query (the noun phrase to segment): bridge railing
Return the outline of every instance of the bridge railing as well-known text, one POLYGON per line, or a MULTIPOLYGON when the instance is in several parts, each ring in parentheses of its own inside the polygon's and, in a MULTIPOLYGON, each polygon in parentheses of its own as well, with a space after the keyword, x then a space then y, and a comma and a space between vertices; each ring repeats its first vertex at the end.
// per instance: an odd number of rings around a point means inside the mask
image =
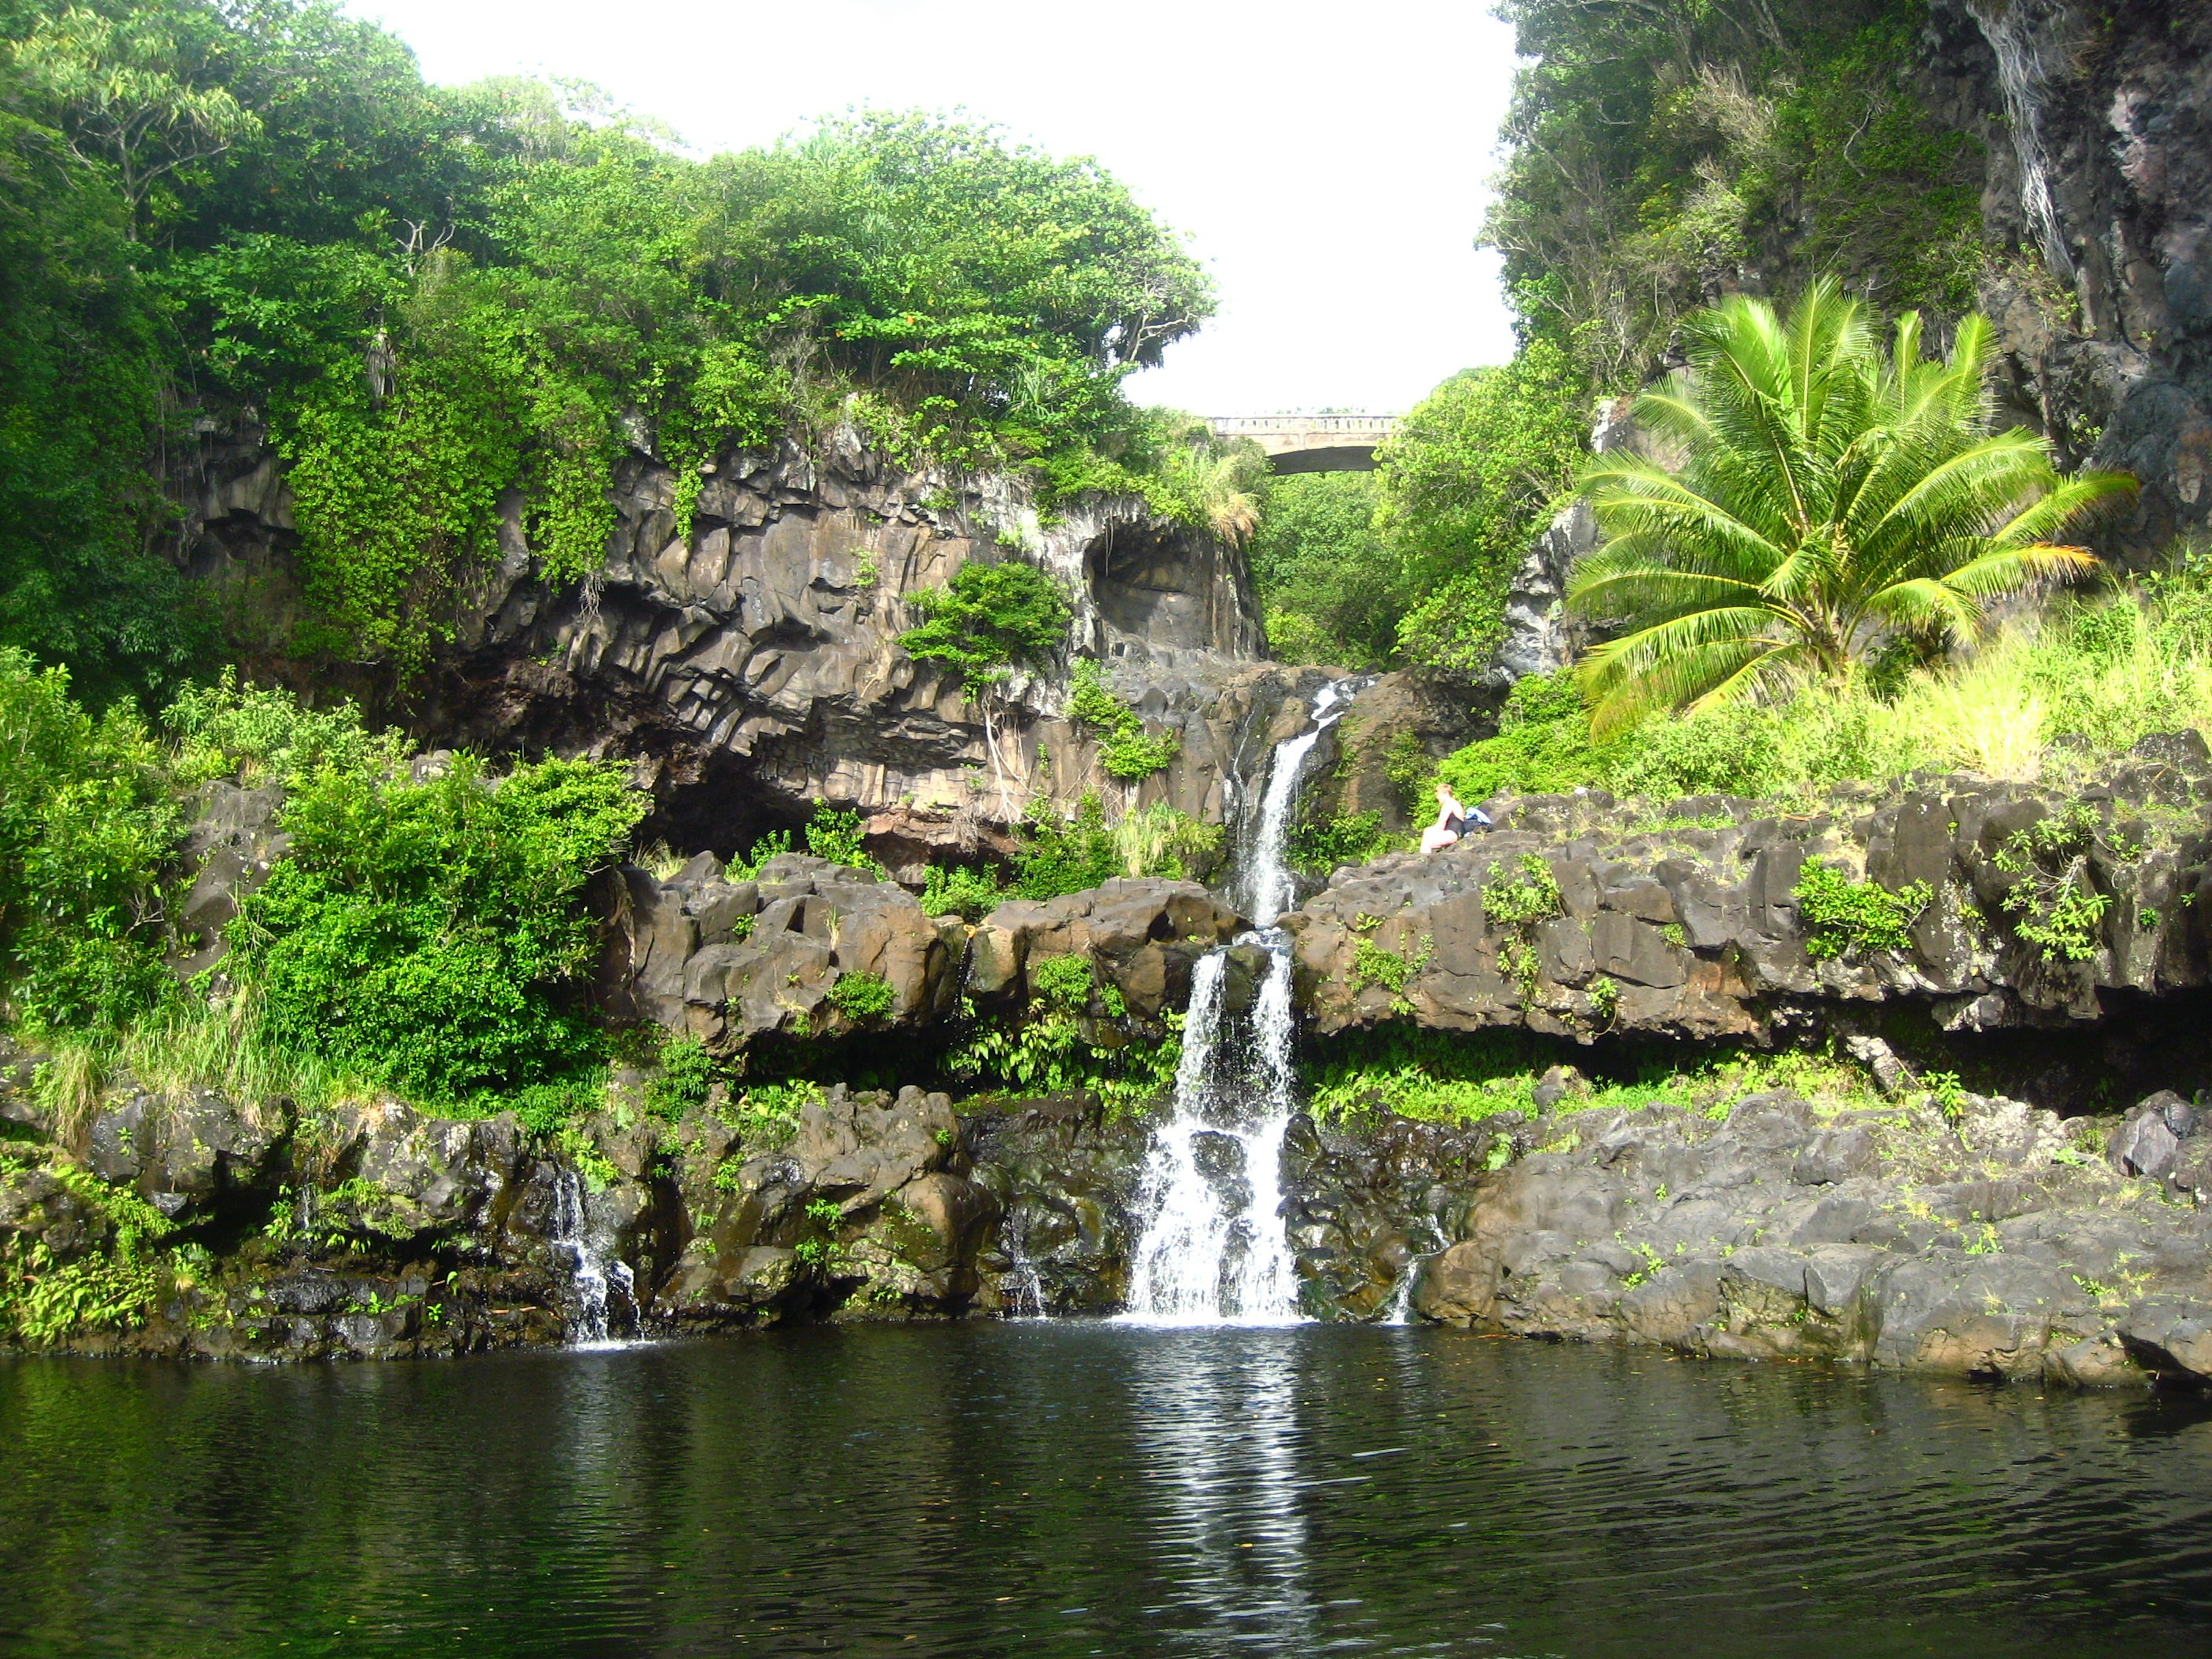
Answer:
POLYGON ((1366 433, 1393 431, 1401 417, 1391 414, 1338 414, 1306 416, 1287 414, 1209 417, 1209 425, 1217 434, 1224 436, 1257 435, 1279 433, 1366 433))

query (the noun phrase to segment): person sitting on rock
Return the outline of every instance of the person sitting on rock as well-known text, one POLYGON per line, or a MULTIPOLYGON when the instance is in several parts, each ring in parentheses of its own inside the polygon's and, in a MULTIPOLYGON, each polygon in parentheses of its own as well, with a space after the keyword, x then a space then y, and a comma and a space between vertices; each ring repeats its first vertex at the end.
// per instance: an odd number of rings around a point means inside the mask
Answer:
POLYGON ((1434 789, 1440 811, 1437 822, 1423 832, 1419 847, 1423 854, 1434 854, 1458 842, 1473 827, 1488 828, 1492 820, 1478 808, 1468 808, 1458 801, 1448 785, 1439 780, 1434 789))

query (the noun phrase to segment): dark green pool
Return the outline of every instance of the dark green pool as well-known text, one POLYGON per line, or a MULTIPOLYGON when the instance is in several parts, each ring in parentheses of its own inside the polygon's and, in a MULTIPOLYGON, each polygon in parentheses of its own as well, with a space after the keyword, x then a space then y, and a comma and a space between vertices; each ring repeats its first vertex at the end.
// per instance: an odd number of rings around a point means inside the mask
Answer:
POLYGON ((2212 1410, 2198 1401, 2063 1394, 1509 1343, 1437 1331, 1332 1328, 1207 1332, 1038 1324, 804 1331, 702 1344, 412 1364, 272 1370, 57 1361, 0 1364, 0 1653, 52 1655, 1280 1654, 1759 1656, 2212 1654, 2212 1410))

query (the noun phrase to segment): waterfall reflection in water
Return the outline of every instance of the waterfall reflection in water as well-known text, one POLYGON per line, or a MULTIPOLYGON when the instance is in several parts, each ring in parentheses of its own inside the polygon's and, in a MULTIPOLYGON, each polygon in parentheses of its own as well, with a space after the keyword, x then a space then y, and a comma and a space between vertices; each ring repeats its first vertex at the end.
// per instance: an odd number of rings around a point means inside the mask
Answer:
POLYGON ((1132 1352, 1131 1395, 1139 1409, 1138 1437, 1158 1516, 1152 1526, 1160 1565, 1173 1580, 1168 1606, 1179 1611, 1177 1650, 1212 1651, 1224 1641, 1274 1653, 1305 1653, 1316 1631, 1297 1463, 1297 1354, 1287 1343, 1258 1339, 1228 1354, 1200 1334, 1165 1334, 1132 1352))

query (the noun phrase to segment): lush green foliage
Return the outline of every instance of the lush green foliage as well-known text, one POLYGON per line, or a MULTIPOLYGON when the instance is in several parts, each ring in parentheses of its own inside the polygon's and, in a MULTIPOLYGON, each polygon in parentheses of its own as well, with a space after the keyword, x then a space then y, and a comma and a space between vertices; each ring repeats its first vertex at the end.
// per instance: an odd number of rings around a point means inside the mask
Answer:
POLYGON ((1267 481, 1259 524, 1247 552, 1273 655, 1286 662, 1367 669, 1383 666, 1395 657, 1397 618, 1408 608, 1400 553, 1384 523, 1380 478, 1371 472, 1290 474, 1267 481))
POLYGON ((166 923, 158 870, 179 829, 179 817, 166 792, 159 750, 128 705, 95 719, 73 700, 65 669, 40 671, 21 653, 0 647, 0 993, 15 1016, 36 1029, 112 1031, 161 1000, 170 984, 159 960, 166 923))
POLYGON ((1045 669, 1063 643, 1072 613, 1063 593, 1048 574, 1019 561, 992 564, 970 562, 956 572, 945 590, 922 590, 908 596, 908 604, 924 621, 899 637, 899 646, 917 659, 944 662, 958 671, 971 696, 1018 668, 1045 669))
POLYGON ((1406 837, 1383 829, 1380 809, 1302 821, 1292 831, 1286 851, 1291 866, 1308 873, 1325 876, 1340 866, 1364 864, 1389 852, 1405 850, 1406 837))
POLYGON ((1504 131, 1509 154, 1486 237, 1504 253, 1506 283, 1526 335, 1557 340, 1606 387, 1632 387, 1658 361, 1678 318, 1717 290, 1762 280, 1787 290, 1827 270, 1883 307, 1923 307, 1951 316, 1966 308, 1986 258, 1979 215, 1981 156, 1974 141, 1940 129, 1917 96, 1911 70, 1928 16, 1926 0, 1656 0, 1627 8, 1559 0, 1507 0, 1524 64, 1504 131))
POLYGON ((448 1102, 532 1084, 586 1063, 595 1048, 590 1021, 564 1000, 586 972, 593 934, 578 904, 587 878, 615 856, 645 805, 615 767, 556 760, 518 767, 494 784, 471 758, 461 756, 426 781, 328 768, 295 783, 283 817, 293 847, 230 927, 237 973, 260 999, 272 1036, 285 1044, 346 1062, 418 1098, 448 1102))
POLYGON ((1113 1111, 1140 1107, 1160 1097, 1171 1089, 1181 1055, 1181 1015, 1166 1014, 1164 1034, 1147 1036, 1130 1017, 1117 990, 1097 983, 1086 957, 1064 953, 1032 964, 1030 1000, 1018 1016, 977 1023, 967 1040, 947 1057, 947 1068, 957 1078, 981 1090, 1048 1095, 1095 1090, 1113 1111))
POLYGON ((880 975, 865 971, 843 972, 829 989, 829 998, 840 1012, 856 1023, 866 1024, 882 1019, 892 1011, 896 996, 891 984, 880 975))
POLYGON ((1168 765, 1180 751, 1180 741, 1173 732, 1149 733, 1139 712, 1116 696, 1103 684, 1096 659, 1079 657, 1074 665, 1067 706, 1068 717, 1094 731, 1100 738, 1100 764, 1109 776, 1127 781, 1144 777, 1168 765))
POLYGON ((2135 592, 2083 600, 2013 625, 1958 666, 1919 670, 1891 683, 1875 678, 1843 690, 1811 686, 1783 701, 1713 707, 1596 740, 1565 676, 1523 679, 1508 699, 1499 737, 1470 744, 1443 762, 1437 771, 1465 801, 1482 801, 1494 793, 1561 793, 1584 785, 1666 800, 1713 793, 1758 797, 1819 788, 1842 781, 1880 781, 1917 770, 1962 771, 2014 781, 2071 781, 2152 733, 2212 726, 2212 570, 2187 561, 2135 592))
POLYGON ((669 1037, 663 1042, 659 1054, 659 1070, 647 1085, 646 1103, 648 1111, 665 1121, 674 1123, 706 1104, 720 1069, 702 1043, 696 1036, 669 1037))
POLYGON ((1073 812, 1064 816, 1046 799, 1034 801, 1022 825, 1022 844, 1015 855, 1015 875, 1010 889, 1016 896, 1042 900, 1094 888, 1124 872, 1121 852, 1104 819, 1103 805, 1095 793, 1083 795, 1073 812))
POLYGON ((1472 671, 1486 666, 1503 635, 1504 604, 1510 580, 1560 497, 1569 492, 1583 452, 1587 423, 1585 383, 1565 354, 1548 340, 1536 339, 1506 366, 1467 372, 1446 382, 1409 413, 1379 456, 1392 534, 1402 551, 1406 607, 1396 625, 1399 652, 1408 662, 1472 671))
POLYGON ((1687 457, 1678 471, 1627 453, 1597 457, 1584 472, 1607 544, 1577 564, 1568 597, 1584 613, 1622 622, 1629 631, 1592 649, 1578 671, 1604 732, 1656 708, 1744 700, 1811 679, 1846 685, 1878 650, 1900 647, 1923 659, 1978 633, 1987 601, 2096 567, 2091 554, 2051 540, 2093 504, 2133 487, 2122 474, 2058 477, 2044 441, 2020 428, 1992 436, 1987 381, 1994 341, 1985 319, 1964 319, 1947 359, 1923 361, 1917 314, 1900 319, 1892 356, 1875 345, 1861 309, 1826 281, 1809 289, 1784 322, 1765 301, 1740 295, 1683 324, 1692 367, 1685 386, 1646 393, 1636 405, 1642 429, 1687 457))
MULTIPOLYGON (((75 1334, 130 1328, 142 1322, 161 1295, 175 1286, 185 1265, 174 1251, 155 1248, 174 1232, 174 1224, 129 1188, 108 1186, 72 1163, 49 1158, 42 1167, 94 1218, 85 1242, 105 1247, 58 1261, 43 1237, 13 1229, 0 1257, 0 1334, 30 1346, 49 1346, 75 1334)), ((30 1148, 0 1146, 0 1164, 29 1164, 39 1156, 30 1148)))
POLYGON ((2085 803, 2078 802, 2009 836, 1992 860, 2012 881, 2002 906, 2014 918, 2014 931, 2048 963, 2087 962, 2094 957, 2101 941, 2102 923, 2113 899, 2095 886, 2091 860, 2101 830, 2095 812, 2085 803))
POLYGON ((1378 473, 1292 476, 1271 481, 1250 552, 1274 653, 1284 659, 1362 668, 1412 664, 1467 672, 1486 667, 1502 636, 1505 595, 1512 575, 1559 499, 1572 486, 1588 422, 1583 375, 1556 345, 1540 338, 1504 366, 1468 371, 1449 379, 1407 415, 1377 458, 1378 473))
POLYGON ((1318 1048, 1305 1062, 1313 1113, 1324 1120, 1386 1111, 1427 1121, 1477 1121, 1509 1110, 1533 1118, 1593 1110, 1632 1109, 1659 1102, 1722 1117, 1742 1096, 1768 1088, 1790 1087, 1811 1097, 1871 1105, 1879 1097, 1862 1069, 1820 1052, 1803 1049, 1722 1051, 1680 1065, 1646 1066, 1622 1075, 1597 1077, 1547 1113, 1535 1105, 1534 1091, 1547 1069, 1563 1060, 1587 1066, 1592 1051, 1566 1047, 1517 1029, 1458 1034, 1395 1024, 1336 1036, 1318 1048))
POLYGON ((980 921, 1006 896, 994 872, 966 866, 945 866, 932 865, 926 869, 921 903, 924 915, 933 917, 953 913, 971 922, 980 921))
POLYGON ((1498 735, 1472 743, 1444 759, 1437 773, 1462 802, 1478 803, 1501 793, 1561 793, 1599 780, 1603 769, 1591 745, 1587 712, 1570 676, 1525 676, 1514 684, 1500 711, 1498 735))
POLYGON ((256 411, 291 465, 307 611, 299 636, 275 645, 410 666, 450 631, 453 592, 490 551, 503 491, 522 486, 532 546, 556 577, 589 571, 605 555, 610 468, 635 446, 676 466, 684 520, 703 463, 727 441, 757 446, 788 427, 854 422, 894 450, 969 465, 1036 465, 1045 484, 1109 457, 1202 515, 1206 458, 1126 403, 1120 385, 1209 313, 1209 284, 1187 252, 1094 162, 1056 161, 971 124, 914 115, 856 114, 769 149, 693 161, 589 89, 501 81, 456 90, 427 86, 403 46, 320 0, 119 0, 86 9, 32 3, 0 9, 0 638, 71 664, 97 698, 161 684, 188 664, 201 638, 172 567, 146 551, 164 516, 147 463, 169 438, 181 392, 256 411))
POLYGON ((1911 925, 1933 900, 1934 891, 1927 883, 1914 883, 1893 891, 1870 881, 1856 881, 1829 864, 1807 862, 1792 892, 1807 932, 1807 954, 1820 961, 1845 955, 1907 951, 1911 945, 1911 925))
POLYGON ((1202 823, 1163 799, 1127 811, 1109 827, 1109 834, 1121 866, 1116 873, 1133 878, 1207 879, 1220 860, 1227 835, 1224 826, 1202 823))

